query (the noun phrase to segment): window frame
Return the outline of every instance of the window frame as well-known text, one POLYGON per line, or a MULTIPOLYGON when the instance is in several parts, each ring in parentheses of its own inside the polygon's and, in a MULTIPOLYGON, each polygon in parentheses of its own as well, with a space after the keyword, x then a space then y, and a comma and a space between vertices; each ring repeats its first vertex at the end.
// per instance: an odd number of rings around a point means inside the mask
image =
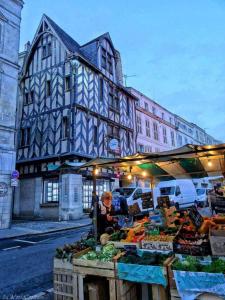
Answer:
POLYGON ((44 192, 43 193, 42 204, 57 203, 59 203, 59 179, 57 178, 50 178, 48 179, 44 179, 43 182, 43 188, 44 192), (49 184, 51 184, 51 194, 52 192, 51 199, 53 199, 49 201, 48 199, 49 195, 49 184), (53 200, 54 198, 54 190, 58 191, 57 192, 56 196, 57 200, 53 200), (57 186, 58 187, 54 187, 55 183, 57 186), (46 185, 47 183, 47 187, 46 185))

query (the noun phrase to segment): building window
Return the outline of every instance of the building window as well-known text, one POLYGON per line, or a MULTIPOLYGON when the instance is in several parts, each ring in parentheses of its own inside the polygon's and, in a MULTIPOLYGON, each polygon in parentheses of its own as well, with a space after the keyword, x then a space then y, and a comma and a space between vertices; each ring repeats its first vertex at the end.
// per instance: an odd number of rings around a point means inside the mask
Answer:
POLYGON ((99 78, 99 100, 102 102, 104 98, 104 85, 103 78, 99 78))
POLYGON ((150 121, 148 120, 145 121, 146 125, 146 136, 149 137, 151 136, 150 131, 150 121))
POLYGON ((183 142, 182 140, 182 136, 180 135, 178 135, 178 145, 181 146, 182 146, 183 142))
POLYGON ((188 144, 188 140, 185 136, 185 144, 188 144))
POLYGON ((46 97, 49 97, 51 94, 51 82, 52 81, 48 80, 46 82, 46 97))
POLYGON ((174 148, 175 146, 175 142, 174 133, 175 132, 171 131, 171 143, 174 148))
POLYGON ((171 125, 172 123, 172 118, 170 116, 169 121, 171 125))
POLYGON ((126 106, 127 116, 131 115, 130 114, 130 106, 129 99, 130 98, 126 97, 126 106))
POLYGON ((28 128, 22 128, 20 132, 20 146, 22 147, 29 146, 30 142, 30 127, 26 127, 28 128))
POLYGON ((163 142, 167 144, 167 134, 166 127, 163 127, 163 142))
POLYGON ((138 114, 137 117, 137 132, 141 134, 142 134, 142 125, 141 118, 138 114))
POLYGON ((126 134, 127 136, 127 145, 128 149, 129 149, 131 145, 130 140, 130 134, 128 130, 126 134))
POLYGON ((144 145, 140 144, 137 145, 137 150, 140 152, 145 152, 144 145))
POLYGON ((94 126, 93 139, 94 146, 95 144, 95 147, 98 143, 98 128, 95 124, 94 126))
POLYGON ((145 110, 148 111, 149 111, 148 104, 147 102, 144 103, 145 107, 145 110))
POLYGON ((152 152, 152 147, 151 146, 147 146, 146 144, 145 148, 145 152, 148 153, 152 152))
POLYGON ((51 55, 52 50, 52 46, 50 41, 48 44, 44 45, 43 44, 42 51, 42 57, 43 59, 51 55))
POLYGON ((152 107, 152 112, 155 116, 156 114, 156 108, 154 107, 152 107))
POLYGON ((102 67, 103 68, 111 74, 113 74, 113 56, 102 47, 101 49, 102 55, 101 65, 102 67))
POLYGON ((45 203, 54 202, 58 202, 59 200, 59 182, 57 178, 53 179, 44 180, 44 197, 43 202, 45 203))
POLYGON ((62 120, 62 139, 66 139, 69 138, 69 120, 67 116, 64 116, 62 120))
POLYGON ((31 90, 30 93, 30 99, 29 103, 31 103, 35 102, 35 95, 34 90, 31 90))
POLYGON ((114 126, 110 124, 110 126, 109 124, 107 128, 108 136, 109 136, 113 138, 119 139, 119 127, 115 126, 114 126))
POLYGON ((153 128, 154 138, 155 140, 159 140, 158 129, 158 124, 155 122, 153 122, 153 128))
POLYGON ((161 116, 162 114, 162 120, 164 120, 164 113, 162 112, 161 116))
POLYGON ((68 91, 71 89, 72 85, 71 76, 69 75, 68 74, 65 78, 65 90, 68 91))
POLYGON ((29 103, 29 93, 27 92, 25 92, 24 97, 24 105, 28 105, 29 103))
POLYGON ((110 85, 109 86, 108 96, 109 100, 109 106, 115 110, 119 111, 119 94, 117 90, 115 89, 110 85))
POLYGON ((108 52, 107 57, 107 62, 108 70, 110 74, 113 74, 113 70, 112 59, 112 54, 111 56, 108 52))
POLYGON ((107 54, 106 56, 106 50, 103 48, 101 48, 102 54, 102 60, 101 64, 104 69, 106 69, 106 64, 107 66, 106 62, 106 58, 107 54))

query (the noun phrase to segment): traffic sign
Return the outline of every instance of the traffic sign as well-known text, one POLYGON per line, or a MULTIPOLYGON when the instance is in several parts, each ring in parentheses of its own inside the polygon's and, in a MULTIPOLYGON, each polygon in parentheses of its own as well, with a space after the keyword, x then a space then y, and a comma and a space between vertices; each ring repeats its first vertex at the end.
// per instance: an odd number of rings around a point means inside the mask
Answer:
POLYGON ((19 178, 19 172, 16 170, 14 170, 11 175, 11 178, 19 178))
POLYGON ((14 187, 18 187, 19 180, 17 179, 19 178, 12 178, 11 181, 11 186, 14 187))

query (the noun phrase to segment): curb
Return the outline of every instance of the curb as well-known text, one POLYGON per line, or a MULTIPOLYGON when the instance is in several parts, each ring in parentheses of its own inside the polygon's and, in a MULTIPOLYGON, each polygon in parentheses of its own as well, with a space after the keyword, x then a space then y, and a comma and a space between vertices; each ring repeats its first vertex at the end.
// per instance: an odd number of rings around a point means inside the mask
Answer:
POLYGON ((23 237, 31 237, 37 235, 45 235, 50 233, 54 233, 64 231, 68 231, 74 229, 86 227, 92 225, 92 222, 90 222, 90 223, 82 225, 70 227, 71 228, 64 228, 52 230, 44 232, 30 233, 24 233, 20 235, 17 235, 8 237, 0 238, 0 242, 1 241, 12 239, 23 237))

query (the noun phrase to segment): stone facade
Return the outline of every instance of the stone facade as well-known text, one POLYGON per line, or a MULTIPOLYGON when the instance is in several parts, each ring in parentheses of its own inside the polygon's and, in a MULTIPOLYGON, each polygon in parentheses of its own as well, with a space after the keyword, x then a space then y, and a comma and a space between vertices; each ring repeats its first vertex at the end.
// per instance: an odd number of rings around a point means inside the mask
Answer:
POLYGON ((12 188, 10 184, 11 176, 12 171, 15 169, 16 154, 15 145, 15 126, 17 93, 18 81, 18 57, 20 32, 21 12, 23 5, 23 1, 17 0, 1 0, 0 3, 0 228, 7 228, 10 226, 12 205, 12 188))
POLYGON ((177 147, 176 139, 175 120, 174 114, 173 114, 163 107, 154 101, 133 88, 129 88, 132 94, 136 96, 138 100, 136 103, 136 116, 137 138, 137 151, 142 152, 159 152, 169 150, 177 147))
POLYGON ((142 152, 161 152, 184 146, 186 144, 217 144, 221 142, 211 136, 203 129, 197 125, 187 121, 171 112, 140 92, 133 88, 129 88, 132 94, 137 97, 136 108, 137 146, 137 151, 142 152))

